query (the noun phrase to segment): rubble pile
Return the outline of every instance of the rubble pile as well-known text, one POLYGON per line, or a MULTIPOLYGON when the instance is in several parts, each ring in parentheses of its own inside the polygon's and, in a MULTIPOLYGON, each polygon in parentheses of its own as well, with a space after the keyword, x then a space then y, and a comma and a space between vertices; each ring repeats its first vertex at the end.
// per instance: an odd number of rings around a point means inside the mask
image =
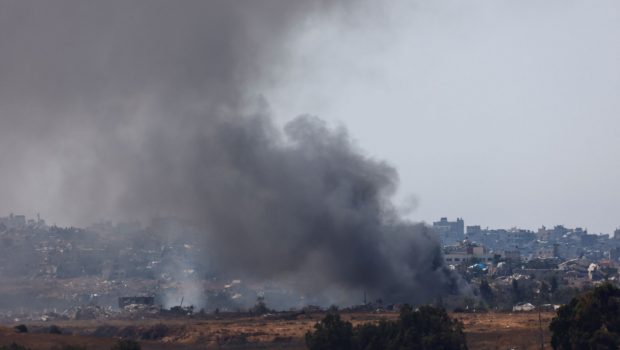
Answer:
POLYGON ((86 306, 80 306, 69 309, 66 313, 69 318, 73 320, 82 320, 105 319, 110 318, 115 314, 109 306, 105 308, 94 305, 88 305, 86 306))

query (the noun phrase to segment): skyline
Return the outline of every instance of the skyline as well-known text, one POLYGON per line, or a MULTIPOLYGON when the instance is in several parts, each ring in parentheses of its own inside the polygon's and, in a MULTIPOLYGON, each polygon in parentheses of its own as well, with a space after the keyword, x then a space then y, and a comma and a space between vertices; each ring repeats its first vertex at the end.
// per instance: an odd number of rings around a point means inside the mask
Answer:
MULTIPOLYGON (((609 232, 595 232, 590 230, 587 225, 575 225, 573 226, 561 223, 542 224, 535 227, 525 227, 505 225, 496 226, 492 226, 466 220, 466 218, 459 216, 449 217, 451 216, 442 216, 432 219, 420 220, 419 222, 432 227, 433 223, 445 218, 449 221, 453 221, 460 219, 464 221, 465 234, 467 234, 467 226, 478 226, 482 229, 501 230, 519 229, 534 232, 542 228, 551 229, 557 226, 562 226, 569 229, 582 228, 590 234, 602 235, 607 234, 612 238, 616 230, 620 230, 620 225, 615 229, 609 232)), ((25 216, 26 221, 37 219, 36 221, 42 220, 42 222, 51 226, 64 226, 62 225, 57 225, 54 221, 49 221, 39 213, 37 213, 30 215, 28 214, 11 212, 6 214, 0 214, 0 219, 4 218, 5 219, 11 216, 25 216)), ((148 224, 148 221, 144 222, 137 220, 119 221, 115 222, 114 220, 99 219, 86 225, 85 227, 102 223, 114 225, 123 224, 134 224, 136 223, 143 227, 148 224)), ((68 224, 67 227, 73 227, 74 225, 68 224)))

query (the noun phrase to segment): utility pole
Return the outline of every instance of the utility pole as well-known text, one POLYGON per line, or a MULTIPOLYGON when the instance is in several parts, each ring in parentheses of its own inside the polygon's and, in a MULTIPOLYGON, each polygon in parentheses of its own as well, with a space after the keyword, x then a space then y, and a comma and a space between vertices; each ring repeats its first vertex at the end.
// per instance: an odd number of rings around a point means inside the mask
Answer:
POLYGON ((544 335, 542 326, 542 322, 541 311, 543 303, 542 288, 542 287, 536 291, 538 304, 537 308, 538 310, 539 323, 540 341, 540 350, 544 350, 544 335))
POLYGON ((539 303, 538 311, 539 321, 540 338, 541 344, 541 350, 544 350, 544 335, 542 326, 541 309, 541 305, 543 305, 539 303))

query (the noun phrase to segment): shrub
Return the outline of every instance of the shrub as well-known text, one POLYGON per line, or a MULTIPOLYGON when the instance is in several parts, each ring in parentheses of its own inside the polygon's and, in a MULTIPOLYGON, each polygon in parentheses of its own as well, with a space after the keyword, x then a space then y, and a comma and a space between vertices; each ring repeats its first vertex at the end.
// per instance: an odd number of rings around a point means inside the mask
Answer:
POLYGON ((48 333, 53 334, 62 334, 62 330, 56 325, 51 325, 48 330, 48 333))
POLYGON ((30 350, 30 349, 21 345, 17 344, 13 342, 9 345, 2 346, 1 345, 0 350, 30 350))
POLYGON ((154 325, 145 331, 140 334, 140 338, 144 340, 158 340, 163 338, 167 335, 170 330, 168 326, 164 324, 160 323, 154 325))
POLYGON ((131 340, 119 340, 116 344, 115 343, 111 349, 112 350, 141 350, 141 347, 139 343, 135 341, 131 340))
POLYGON ((610 284, 604 284, 586 293, 572 299, 570 303, 559 308, 550 325, 552 336, 551 342, 554 349, 562 350, 585 349, 620 349, 620 289, 610 284))
POLYGON ((14 327, 14 330, 19 333, 28 333, 28 329, 26 325, 22 324, 21 324, 14 327))
MULTIPOLYGON (((65 344, 60 347, 59 350, 86 350, 86 348, 85 346, 81 346, 75 345, 65 344)), ((54 350, 54 348, 51 349, 54 350)))

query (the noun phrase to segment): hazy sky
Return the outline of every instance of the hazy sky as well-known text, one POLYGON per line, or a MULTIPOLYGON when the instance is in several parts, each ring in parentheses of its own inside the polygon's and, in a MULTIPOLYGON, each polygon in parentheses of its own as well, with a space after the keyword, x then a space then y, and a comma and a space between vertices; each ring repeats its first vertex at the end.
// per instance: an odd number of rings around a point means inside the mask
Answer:
POLYGON ((401 181, 400 198, 411 205, 410 195, 416 199, 411 218, 431 222, 442 216, 463 217, 466 223, 495 227, 519 226, 532 229, 557 224, 586 227, 592 232, 610 233, 620 225, 620 3, 616 1, 392 1, 387 9, 367 7, 366 15, 349 20, 336 16, 310 22, 291 48, 291 59, 264 93, 277 117, 284 119, 302 113, 315 114, 336 124, 345 124, 362 149, 372 156, 386 159, 398 169, 401 181))
MULTIPOLYGON (((612 232, 620 222, 620 1, 501 1, 497 0, 349 1, 346 6, 334 6, 334 2, 249 1, 245 3, 188 1, 172 7, 169 2, 131 1, 86 2, 80 1, 32 2, 0 1, 0 173, 0 216, 12 211, 31 216, 40 211, 42 216, 64 225, 113 216, 121 210, 117 199, 129 197, 147 179, 167 181, 177 173, 167 171, 196 165, 192 137, 197 129, 220 136, 207 119, 256 107, 243 101, 257 95, 281 126, 301 114, 310 114, 346 128, 363 153, 378 160, 385 159, 399 171, 398 201, 413 220, 431 222, 442 216, 464 218, 466 223, 494 227, 584 226, 592 232, 612 232)), ((189 173, 172 179, 171 193, 177 184, 188 180, 189 173)), ((141 194, 135 202, 155 203, 141 194)), ((144 187, 149 195, 164 186, 144 187)))

